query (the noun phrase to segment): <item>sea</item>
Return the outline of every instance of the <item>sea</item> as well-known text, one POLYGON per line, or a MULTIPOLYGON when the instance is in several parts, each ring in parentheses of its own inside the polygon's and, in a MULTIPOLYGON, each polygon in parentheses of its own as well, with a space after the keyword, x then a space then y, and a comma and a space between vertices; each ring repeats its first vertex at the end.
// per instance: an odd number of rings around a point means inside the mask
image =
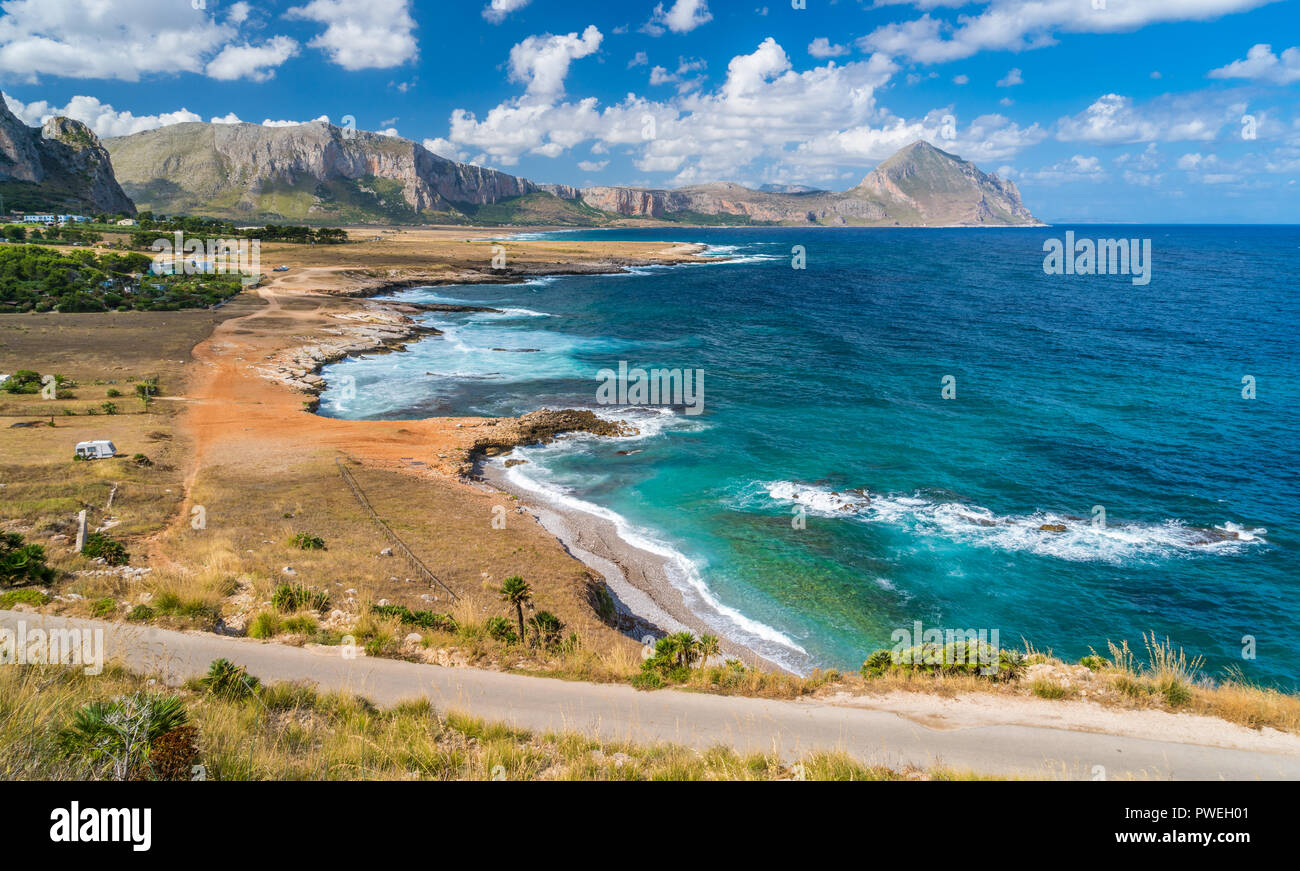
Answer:
POLYGON ((1144 634, 1204 657, 1205 671, 1294 690, 1300 667, 1300 228, 1268 226, 1067 225, 1029 228, 939 229, 664 228, 564 231, 523 238, 658 240, 706 244, 704 264, 637 268, 615 275, 551 276, 516 284, 418 287, 392 294, 401 300, 490 306, 493 313, 427 313, 418 318, 442 331, 401 353, 345 360, 327 367, 320 414, 365 419, 521 414, 538 408, 587 408, 638 427, 638 435, 620 440, 579 435, 515 451, 510 483, 573 509, 615 520, 621 535, 663 556, 688 607, 715 630, 794 670, 858 667, 866 655, 916 628, 997 631, 1001 647, 1033 646, 1072 659, 1125 640, 1142 655, 1144 634), (1129 239, 1135 251, 1151 245, 1148 276, 1045 268, 1046 250, 1070 240, 1129 239), (660 395, 658 404, 622 405, 608 384, 623 365, 631 380, 639 369, 690 372, 694 395, 660 395))

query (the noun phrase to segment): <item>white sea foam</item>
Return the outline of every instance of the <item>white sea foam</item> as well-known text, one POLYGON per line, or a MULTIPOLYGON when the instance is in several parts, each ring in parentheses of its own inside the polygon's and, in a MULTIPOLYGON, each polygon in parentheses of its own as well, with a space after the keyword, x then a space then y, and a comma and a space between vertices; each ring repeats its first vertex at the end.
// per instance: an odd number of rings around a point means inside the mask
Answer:
MULTIPOLYGON (((789 660, 792 652, 806 657, 807 651, 779 630, 751 618, 719 600, 703 579, 704 566, 648 530, 634 525, 619 513, 575 496, 570 489, 546 480, 538 472, 544 473, 544 453, 559 450, 558 442, 544 447, 516 449, 529 457, 531 463, 504 468, 504 476, 512 485, 536 494, 558 508, 585 513, 609 522, 624 542, 661 560, 668 580, 683 593, 692 611, 723 634, 757 650, 760 654, 790 667, 800 665, 789 660)), ((640 421, 648 426, 635 439, 647 438, 669 425, 672 421, 657 421, 660 428, 650 433, 651 421, 640 421)), ((672 418, 671 412, 663 415, 662 411, 653 417, 672 418)))
POLYGON ((940 537, 977 546, 1027 552, 1066 560, 1118 563, 1135 558, 1156 558, 1204 553, 1233 554, 1264 542, 1265 529, 1247 529, 1230 522, 1210 530, 1192 527, 1177 519, 1153 523, 1132 522, 1095 525, 1091 518, 1048 512, 1001 516, 984 507, 957 502, 936 501, 919 494, 879 494, 856 490, 836 491, 826 487, 787 481, 758 483, 757 489, 776 502, 799 505, 815 516, 847 518, 859 522, 906 527, 919 534, 940 537))
POLYGON ((551 314, 521 307, 505 307, 496 312, 492 312, 474 313, 485 318, 499 319, 507 317, 513 318, 522 317, 552 317, 551 314))
POLYGON ((710 425, 701 421, 696 417, 688 417, 667 406, 625 406, 615 407, 603 406, 593 409, 596 416, 609 421, 623 421, 637 430, 637 434, 621 437, 621 440, 638 441, 653 438, 670 429, 682 431, 697 432, 708 429, 710 425))

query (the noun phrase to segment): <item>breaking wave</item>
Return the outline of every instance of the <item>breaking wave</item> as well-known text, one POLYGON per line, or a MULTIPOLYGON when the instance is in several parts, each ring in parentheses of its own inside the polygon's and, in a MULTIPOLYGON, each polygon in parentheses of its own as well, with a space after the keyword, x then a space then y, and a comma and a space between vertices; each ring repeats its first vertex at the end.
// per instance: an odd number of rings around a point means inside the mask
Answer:
POLYGON ((776 502, 802 506, 809 514, 905 528, 918 535, 938 537, 967 544, 1011 551, 1023 551, 1064 560, 1118 563, 1137 558, 1164 558, 1208 553, 1235 554, 1266 543, 1267 530, 1229 522, 1209 528, 1193 527, 1176 518, 1155 523, 1139 522, 1095 524, 1092 518, 1042 511, 1026 514, 999 515, 984 507, 955 501, 934 500, 920 493, 906 494, 869 493, 864 489, 837 489, 788 481, 758 482, 749 491, 776 502))

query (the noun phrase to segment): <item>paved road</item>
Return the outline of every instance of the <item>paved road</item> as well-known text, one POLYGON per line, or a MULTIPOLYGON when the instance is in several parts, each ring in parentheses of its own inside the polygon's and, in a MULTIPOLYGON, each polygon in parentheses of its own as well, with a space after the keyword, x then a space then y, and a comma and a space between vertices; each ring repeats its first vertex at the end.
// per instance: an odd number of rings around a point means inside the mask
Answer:
POLYGON ((345 659, 336 652, 319 652, 241 639, 13 612, 0 610, 0 626, 13 631, 20 619, 30 628, 103 628, 107 658, 176 683, 204 672, 212 660, 222 656, 244 666, 264 681, 312 680, 323 689, 352 691, 383 705, 424 695, 440 710, 454 710, 536 731, 572 730, 607 739, 643 742, 668 741, 698 748, 724 744, 741 751, 777 751, 789 759, 819 748, 844 750, 864 762, 925 767, 938 764, 994 774, 1091 778, 1099 765, 1110 779, 1132 776, 1165 779, 1300 779, 1300 757, 1011 724, 936 731, 887 712, 813 703, 727 697, 674 691, 639 692, 625 686, 581 683, 464 668, 446 668, 381 659, 345 659))

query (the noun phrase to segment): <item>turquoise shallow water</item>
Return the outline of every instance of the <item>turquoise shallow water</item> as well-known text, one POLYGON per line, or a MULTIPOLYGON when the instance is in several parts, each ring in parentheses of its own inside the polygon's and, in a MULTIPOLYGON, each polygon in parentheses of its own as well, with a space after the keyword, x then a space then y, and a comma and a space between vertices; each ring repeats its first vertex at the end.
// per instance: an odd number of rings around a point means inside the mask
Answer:
POLYGON ((408 352, 329 366, 322 414, 390 418, 456 414, 516 414, 539 407, 596 406, 597 370, 629 365, 704 370, 704 414, 689 417, 678 410, 603 410, 641 423, 647 435, 632 442, 577 438, 522 452, 531 462, 510 470, 529 484, 618 513, 629 529, 675 552, 688 601, 721 630, 790 665, 854 667, 898 627, 998 629, 1004 646, 1024 638, 1072 657, 1151 630, 1206 656, 1211 672, 1233 666, 1264 682, 1294 687, 1300 656, 1294 637, 1300 611, 1300 472, 1297 425, 1300 229, 1262 227, 1089 227, 1002 230, 845 230, 743 229, 586 232, 568 236, 703 241, 736 262, 639 270, 630 275, 565 277, 512 286, 458 286, 405 291, 403 299, 491 304, 503 314, 427 315, 446 335, 419 342, 408 352), (1151 238, 1153 280, 1136 287, 1127 276, 1050 276, 1043 273, 1043 241, 1069 229, 1081 237, 1151 238), (790 268, 794 245, 807 249, 807 269, 790 268), (1256 659, 1240 656, 1246 635, 1256 638, 1256 659), (344 399, 341 376, 355 378, 356 397, 344 399), (1246 375, 1255 378, 1256 399, 1241 396, 1246 375), (944 376, 955 378, 955 398, 941 394, 944 376))

